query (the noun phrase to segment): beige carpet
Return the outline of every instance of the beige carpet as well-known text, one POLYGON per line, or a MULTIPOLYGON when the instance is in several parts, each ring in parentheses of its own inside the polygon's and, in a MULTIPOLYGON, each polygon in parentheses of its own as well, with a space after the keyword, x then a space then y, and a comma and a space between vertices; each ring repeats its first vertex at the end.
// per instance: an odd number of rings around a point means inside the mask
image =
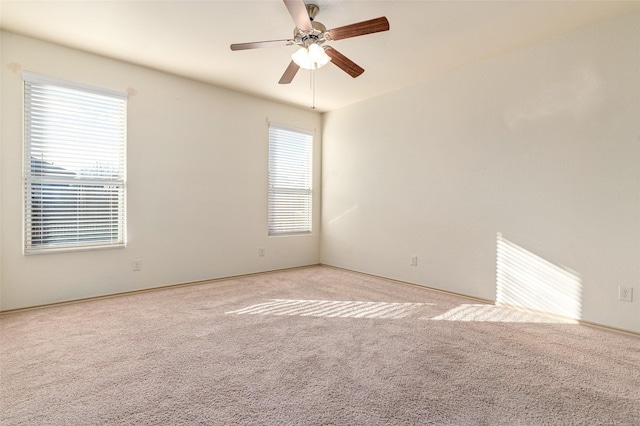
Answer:
POLYGON ((326 267, 313 267, 9 314, 0 316, 1 424, 58 425, 125 424, 387 425, 420 424, 487 425, 640 425, 640 339, 477 302, 368 276, 326 267))

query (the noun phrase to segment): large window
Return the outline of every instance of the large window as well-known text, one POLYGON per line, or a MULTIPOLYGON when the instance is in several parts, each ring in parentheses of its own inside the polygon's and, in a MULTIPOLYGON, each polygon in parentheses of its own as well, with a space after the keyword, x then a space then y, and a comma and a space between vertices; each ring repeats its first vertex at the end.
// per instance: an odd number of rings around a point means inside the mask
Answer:
POLYGON ((306 234, 311 232, 312 202, 312 158, 313 132, 305 130, 291 128, 270 122, 269 127, 269 190, 268 203, 269 225, 269 235, 283 235, 306 234))
POLYGON ((125 246, 125 155, 126 133, 126 94, 120 93, 53 79, 25 72, 23 76, 24 84, 24 169, 25 206, 24 229, 25 254, 63 250, 125 246))

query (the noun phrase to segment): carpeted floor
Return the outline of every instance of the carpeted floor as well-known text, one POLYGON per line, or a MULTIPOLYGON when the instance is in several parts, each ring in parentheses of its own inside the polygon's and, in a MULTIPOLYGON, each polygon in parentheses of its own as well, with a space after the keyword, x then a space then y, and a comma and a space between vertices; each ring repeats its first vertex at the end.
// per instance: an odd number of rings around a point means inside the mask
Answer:
POLYGON ((4 426, 20 424, 75 425, 108 424, 403 425, 413 424, 494 425, 640 425, 640 339, 461 298, 351 272, 325 267, 311 267, 9 314, 0 316, 0 423, 4 426))

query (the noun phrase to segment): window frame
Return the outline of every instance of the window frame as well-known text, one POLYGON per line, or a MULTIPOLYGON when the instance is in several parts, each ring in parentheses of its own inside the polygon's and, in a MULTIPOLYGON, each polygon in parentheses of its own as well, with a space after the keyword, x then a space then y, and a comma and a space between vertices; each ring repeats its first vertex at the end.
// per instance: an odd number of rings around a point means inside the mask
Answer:
POLYGON ((314 131, 289 126, 269 121, 268 174, 268 237, 274 237, 304 235, 312 234, 313 230, 313 159, 314 131), (287 174, 303 171, 304 176, 297 175, 297 179, 288 181, 288 185, 283 185, 281 181, 286 180, 287 174), (293 162, 293 157, 299 161, 304 161, 303 166, 292 164, 282 164, 283 159, 282 155, 290 153, 290 158, 284 158, 285 161, 293 162), (283 214, 283 207, 289 215, 283 214), (277 162, 275 156, 280 155, 277 162), (300 143, 304 146, 294 146, 300 143))
POLYGON ((126 160, 127 138, 127 94, 120 92, 54 78, 23 71, 23 251, 25 255, 126 247, 126 160), (70 165, 55 164, 53 157, 70 165))

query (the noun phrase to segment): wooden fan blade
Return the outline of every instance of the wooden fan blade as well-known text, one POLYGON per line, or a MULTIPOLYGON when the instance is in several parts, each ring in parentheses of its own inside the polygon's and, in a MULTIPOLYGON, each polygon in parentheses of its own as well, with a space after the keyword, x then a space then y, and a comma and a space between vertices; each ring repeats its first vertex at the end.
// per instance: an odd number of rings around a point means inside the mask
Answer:
POLYGON ((311 31, 312 27, 308 13, 305 4, 303 0, 283 0, 288 10, 294 21, 297 28, 303 31, 311 31))
POLYGON ((293 61, 291 61, 291 62, 283 74, 280 80, 279 79, 279 84, 290 84, 293 79, 298 71, 300 67, 293 61))
POLYGON ((234 44, 230 45, 231 50, 234 51, 252 49, 271 47, 288 46, 294 44, 293 40, 276 40, 255 42, 234 44))
POLYGON ((355 78, 362 74, 365 70, 359 66, 338 51, 331 47, 327 47, 325 50, 326 54, 331 58, 331 62, 340 68, 352 77, 355 78))
POLYGON ((332 29, 328 31, 329 39, 332 40, 337 40, 359 36, 378 32, 387 31, 390 29, 389 23, 386 17, 377 18, 345 26, 332 29))

